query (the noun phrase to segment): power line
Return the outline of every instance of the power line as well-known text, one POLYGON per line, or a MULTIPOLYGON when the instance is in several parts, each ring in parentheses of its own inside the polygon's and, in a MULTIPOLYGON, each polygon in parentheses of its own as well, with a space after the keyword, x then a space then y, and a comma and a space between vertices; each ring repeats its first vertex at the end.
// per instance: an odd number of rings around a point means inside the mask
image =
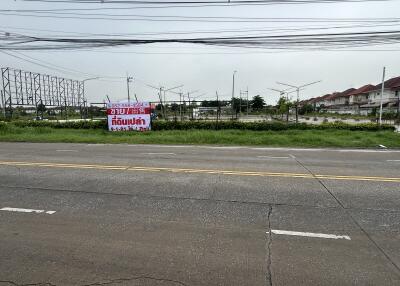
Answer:
POLYGON ((127 21, 138 21, 161 22, 188 22, 211 23, 387 23, 400 22, 400 18, 396 17, 388 18, 275 18, 271 17, 267 18, 261 17, 230 17, 220 16, 216 17, 202 16, 191 16, 169 15, 143 15, 135 14, 127 15, 105 14, 72 13, 53 13, 49 14, 35 13, 31 14, 23 13, 19 14, 15 13, 0 12, 0 15, 19 16, 25 17, 44 18, 67 19, 98 20, 127 21))
POLYGON ((123 78, 121 77, 113 77, 88 73, 81 72, 73 69, 63 67, 43 60, 39 60, 19 52, 13 51, 13 53, 7 52, 3 50, 0 50, 0 52, 6 54, 10 56, 30 63, 35 65, 40 66, 49 70, 55 71, 63 73, 79 75, 84 76, 94 76, 104 78, 123 78))
POLYGON ((124 0, 126 1, 118 0, 22 0, 28 2, 42 2, 80 4, 128 4, 137 5, 160 6, 181 5, 189 6, 194 5, 224 5, 228 6, 237 5, 266 5, 289 4, 303 4, 326 3, 335 3, 358 2, 386 2, 392 0, 235 0, 225 1, 227 0, 219 1, 144 1, 124 0))
MULTIPOLYGON (((42 29, 24 28, 8 26, 4 26, 0 27, 4 33, 9 32, 12 30, 35 31, 42 32, 51 32, 71 35, 75 37, 86 37, 91 36, 104 37, 127 36, 125 37, 134 36, 157 36, 164 35, 207 34, 240 33, 270 32, 269 34, 284 32, 289 32, 321 30, 365 28, 392 27, 400 26, 400 22, 396 23, 372 24, 343 25, 325 26, 306 26, 302 27, 294 26, 287 26, 271 28, 272 27, 264 28, 253 28, 231 29, 200 30, 180 31, 167 31, 153 32, 131 33, 88 33, 68 31, 56 30, 42 29)), ((48 37, 54 36, 54 35, 48 35, 48 37)), ((56 34, 55 36, 60 36, 56 34)))
POLYGON ((71 38, 37 37, 13 35, 0 38, 5 44, 0 45, 0 49, 7 50, 36 50, 67 49, 82 49, 104 47, 108 47, 162 43, 199 44, 204 45, 249 48, 290 49, 305 49, 350 47, 399 43, 400 41, 400 31, 396 30, 392 31, 377 31, 333 33, 282 35, 214 37, 184 38, 144 39, 124 39, 116 38, 112 39, 90 38, 71 38))

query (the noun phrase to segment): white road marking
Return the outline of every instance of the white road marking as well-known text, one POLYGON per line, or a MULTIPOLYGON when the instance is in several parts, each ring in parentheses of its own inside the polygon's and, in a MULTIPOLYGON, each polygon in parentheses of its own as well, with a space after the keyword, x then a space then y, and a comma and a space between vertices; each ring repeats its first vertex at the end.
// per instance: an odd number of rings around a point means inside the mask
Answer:
POLYGON ((143 154, 152 155, 177 155, 174 153, 145 153, 143 154))
POLYGON ((78 152, 78 150, 55 150, 58 152, 78 152))
POLYGON ((292 159, 296 159, 296 157, 294 155, 290 154, 289 155, 292 159))
POLYGON ((56 211, 49 211, 41 210, 31 209, 17 208, 5 207, 0 209, 2 211, 18 212, 27 213, 37 213, 37 214, 42 213, 51 214, 49 215, 56 213, 56 211))
POLYGON ((400 162, 400 160, 385 160, 388 162, 400 162))
POLYGON ((317 238, 332 239, 342 239, 351 240, 351 238, 347 235, 343 235, 325 234, 321 233, 301 232, 294 231, 278 230, 271 230, 272 235, 273 234, 282 235, 296 236, 309 237, 317 238))
POLYGON ((281 157, 267 156, 257 156, 257 158, 273 159, 288 159, 291 157, 281 157))
MULTIPOLYGON (((317 152, 342 152, 365 153, 400 153, 400 150, 394 150, 388 149, 384 150, 380 149, 346 149, 324 148, 297 148, 275 147, 261 147, 239 146, 215 146, 193 145, 169 145, 147 144, 128 144, 124 145, 130 147, 159 148, 184 148, 218 149, 242 149, 246 150, 269 151, 294 151, 317 152)), ((86 146, 90 147, 113 146, 117 146, 114 144, 86 144, 86 146)))

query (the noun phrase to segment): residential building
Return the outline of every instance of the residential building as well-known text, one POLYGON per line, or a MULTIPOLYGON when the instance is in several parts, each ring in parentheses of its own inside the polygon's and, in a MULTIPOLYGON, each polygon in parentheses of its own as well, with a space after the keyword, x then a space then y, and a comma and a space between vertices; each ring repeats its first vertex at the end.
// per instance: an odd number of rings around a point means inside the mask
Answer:
POLYGON ((349 105, 351 105, 355 114, 359 114, 366 115, 371 112, 366 109, 361 110, 360 106, 365 105, 369 103, 370 92, 371 92, 375 89, 374 85, 369 84, 361 87, 353 91, 349 94, 349 105))
POLYGON ((381 83, 377 85, 368 84, 356 89, 354 88, 350 88, 342 92, 333 92, 332 94, 328 94, 310 99, 305 102, 314 106, 315 110, 319 110, 323 112, 328 112, 346 114, 358 114, 367 115, 379 108, 382 99, 382 104, 384 112, 400 112, 399 102, 400 104, 400 76, 385 81, 384 86, 384 91, 381 98, 382 87, 381 83))
POLYGON ((388 80, 384 82, 384 91, 381 97, 382 89, 382 83, 375 86, 374 89, 369 92, 369 98, 368 103, 360 106, 360 114, 368 114, 379 108, 382 100, 382 107, 384 112, 394 112, 398 109, 400 97, 400 77, 396 77, 388 80))

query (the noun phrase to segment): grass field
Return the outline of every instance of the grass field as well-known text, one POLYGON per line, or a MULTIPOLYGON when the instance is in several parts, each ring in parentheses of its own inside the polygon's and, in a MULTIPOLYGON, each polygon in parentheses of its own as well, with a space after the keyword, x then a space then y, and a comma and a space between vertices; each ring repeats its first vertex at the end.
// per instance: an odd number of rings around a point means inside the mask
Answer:
POLYGON ((274 146, 297 147, 346 147, 369 148, 377 147, 380 143, 390 148, 400 148, 400 134, 389 131, 379 131, 375 132, 367 131, 325 130, 303 130, 269 131, 225 130, 216 131, 212 130, 190 130, 182 131, 178 130, 164 131, 156 131, 141 133, 132 132, 126 133, 112 133, 104 130, 96 129, 58 129, 47 127, 19 127, 12 126, 4 128, 0 128, 0 141, 15 142, 60 142, 83 143, 119 143, 142 144, 205 144, 238 145, 274 146))

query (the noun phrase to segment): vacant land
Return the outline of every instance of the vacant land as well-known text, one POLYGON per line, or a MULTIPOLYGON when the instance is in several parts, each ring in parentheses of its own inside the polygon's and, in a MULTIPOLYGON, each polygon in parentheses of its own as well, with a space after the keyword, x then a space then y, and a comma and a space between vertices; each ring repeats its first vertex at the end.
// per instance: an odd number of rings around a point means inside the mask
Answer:
POLYGON ((210 144, 233 145, 244 145, 302 147, 367 147, 371 148, 376 147, 381 144, 391 148, 400 148, 400 134, 389 131, 379 131, 375 132, 369 131, 327 130, 302 130, 268 131, 226 130, 179 130, 155 131, 142 133, 132 132, 113 133, 104 130, 96 129, 79 130, 75 129, 57 129, 49 127, 22 127, 10 126, 6 128, 0 128, 0 141, 19 142, 60 142, 83 143, 119 143, 142 144, 210 144))

